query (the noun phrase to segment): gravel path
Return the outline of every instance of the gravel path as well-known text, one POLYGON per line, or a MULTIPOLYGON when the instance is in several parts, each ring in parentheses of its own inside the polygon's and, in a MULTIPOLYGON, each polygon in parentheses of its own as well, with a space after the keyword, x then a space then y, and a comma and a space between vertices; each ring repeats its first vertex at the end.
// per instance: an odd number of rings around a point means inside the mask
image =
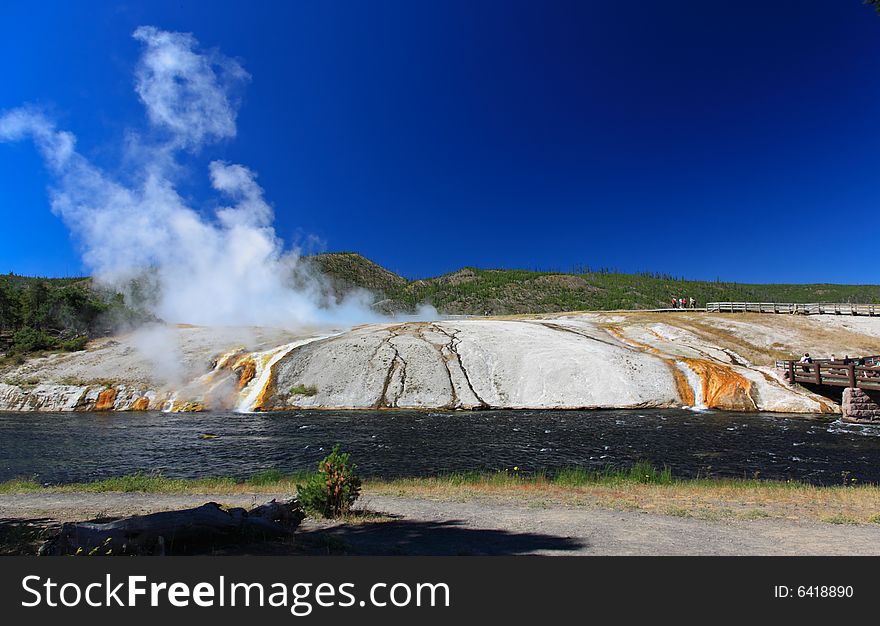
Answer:
MULTIPOLYGON (((751 521, 709 521, 638 512, 555 505, 536 507, 511 501, 481 498, 463 502, 366 495, 361 504, 370 511, 386 513, 389 518, 342 524, 306 520, 298 533, 302 545, 329 545, 352 554, 422 554, 439 555, 482 554, 613 555, 880 555, 880 526, 858 526, 766 519, 751 521)), ((64 521, 191 507, 213 500, 230 505, 250 507, 255 501, 254 495, 223 496, 104 493, 32 493, 0 496, 0 520, 46 518, 64 521)), ((272 494, 256 494, 257 503, 270 499, 272 494)), ((259 553, 273 553, 269 546, 259 553)))

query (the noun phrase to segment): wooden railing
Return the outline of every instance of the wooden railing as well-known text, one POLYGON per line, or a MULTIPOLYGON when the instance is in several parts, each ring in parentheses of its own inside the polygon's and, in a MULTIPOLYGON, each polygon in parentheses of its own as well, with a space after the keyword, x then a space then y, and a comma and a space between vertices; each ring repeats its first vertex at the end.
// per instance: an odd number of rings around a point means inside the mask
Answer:
POLYGON ((880 316, 880 304, 825 303, 771 303, 749 302, 711 302, 706 305, 707 312, 718 312, 743 313, 747 312, 764 313, 781 313, 811 315, 822 314, 880 316))
POLYGON ((784 371, 790 382, 841 387, 849 387, 876 390, 880 390, 880 356, 872 356, 844 360, 816 359, 811 363, 804 363, 794 360, 782 360, 776 361, 776 368, 784 371))

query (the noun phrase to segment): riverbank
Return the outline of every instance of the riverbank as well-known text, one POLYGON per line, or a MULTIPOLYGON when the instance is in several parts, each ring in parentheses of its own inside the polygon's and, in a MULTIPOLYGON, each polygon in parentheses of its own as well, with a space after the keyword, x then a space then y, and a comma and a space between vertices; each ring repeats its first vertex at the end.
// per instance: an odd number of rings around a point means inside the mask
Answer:
MULTIPOLYGON (((355 512, 341 520, 305 519, 292 541, 259 543, 217 548, 214 554, 254 554, 509 555, 513 554, 580 555, 880 555, 880 490, 877 486, 817 487, 796 483, 706 480, 645 483, 621 476, 568 485, 544 477, 526 478, 508 474, 367 482, 355 512)), ((0 553, 33 553, 41 540, 60 522, 146 513, 191 507, 213 500, 228 506, 252 507, 252 503, 291 495, 297 482, 289 478, 236 482, 227 480, 169 481, 160 478, 128 477, 110 481, 46 488, 26 482, 2 484, 0 499, 0 553), (125 487, 142 491, 108 491, 125 487)))
MULTIPOLYGON (((817 486, 795 481, 774 481, 755 479, 675 479, 668 473, 639 463, 628 470, 595 472, 575 468, 552 475, 523 476, 516 472, 462 473, 436 477, 365 481, 363 501, 369 509, 371 498, 401 498, 439 502, 473 502, 518 504, 537 511, 547 507, 585 507, 656 514, 711 521, 748 521, 766 519, 880 526, 880 485, 858 483, 857 479, 844 475, 837 486, 817 486)), ((44 516, 65 521, 97 515, 125 515, 147 512, 136 508, 158 496, 190 498, 214 498, 224 503, 250 498, 289 497, 309 474, 286 476, 269 471, 240 482, 230 478, 172 479, 160 476, 132 475, 84 483, 44 486, 30 480, 14 480, 0 483, 0 517, 44 516)))

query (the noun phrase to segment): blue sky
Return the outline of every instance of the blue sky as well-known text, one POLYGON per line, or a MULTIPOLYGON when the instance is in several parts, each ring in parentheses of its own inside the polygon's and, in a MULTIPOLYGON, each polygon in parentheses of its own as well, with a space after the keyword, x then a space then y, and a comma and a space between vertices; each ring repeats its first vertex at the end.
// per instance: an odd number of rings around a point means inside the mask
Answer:
MULTIPOLYGON (((140 24, 193 34, 202 46, 238 60, 252 77, 241 91, 236 136, 184 154, 178 189, 193 206, 207 210, 216 203, 207 178, 208 163, 216 159, 243 164, 254 171, 276 213, 275 230, 288 244, 328 250, 354 250, 408 277, 435 275, 464 266, 570 269, 579 264, 747 282, 877 282, 880 130, 880 18, 858 0, 602 2, 276 2, 24 3, 0 3, 0 112, 30 102, 77 136, 78 151, 111 174, 119 166, 127 133, 147 127, 144 110, 132 86, 141 45, 130 36, 140 24), (838 261, 813 260, 826 251, 839 252, 838 261)), ((31 142, 0 144, 0 271, 61 276, 83 272, 79 242, 51 210, 46 190, 53 180, 31 142)))

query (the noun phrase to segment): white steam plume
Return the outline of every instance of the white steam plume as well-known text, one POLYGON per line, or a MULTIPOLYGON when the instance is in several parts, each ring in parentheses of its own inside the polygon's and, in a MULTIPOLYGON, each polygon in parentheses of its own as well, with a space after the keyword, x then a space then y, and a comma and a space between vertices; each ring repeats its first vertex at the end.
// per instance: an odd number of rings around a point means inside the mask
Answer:
POLYGON ((154 274, 158 285, 156 314, 166 321, 210 325, 268 325, 294 327, 306 324, 365 322, 379 317, 369 309, 366 294, 355 295, 343 302, 326 305, 326 284, 303 268, 296 253, 287 251, 273 229, 274 212, 256 181, 256 173, 241 165, 214 160, 208 169, 212 186, 225 200, 209 217, 188 206, 176 190, 175 180, 182 169, 175 158, 181 153, 197 151, 215 141, 236 136, 236 90, 250 78, 239 63, 216 52, 202 52, 192 34, 166 32, 144 25, 132 35, 145 46, 135 73, 136 89, 152 129, 147 139, 131 132, 125 169, 112 176, 77 152, 75 135, 57 128, 53 121, 36 108, 23 107, 0 114, 0 141, 17 141, 30 136, 56 179, 50 191, 51 206, 74 233, 83 250, 83 261, 99 281, 118 287, 147 270, 154 274))

